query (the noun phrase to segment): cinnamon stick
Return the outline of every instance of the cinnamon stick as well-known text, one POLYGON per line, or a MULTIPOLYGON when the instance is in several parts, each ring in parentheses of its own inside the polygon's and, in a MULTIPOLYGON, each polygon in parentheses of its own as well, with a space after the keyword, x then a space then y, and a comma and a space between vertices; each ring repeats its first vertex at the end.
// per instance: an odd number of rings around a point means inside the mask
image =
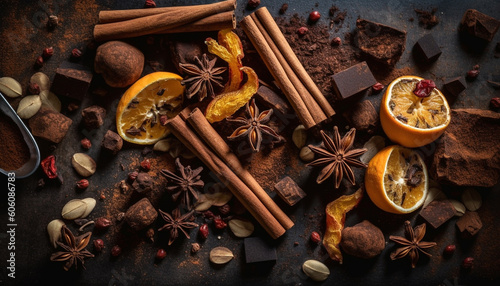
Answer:
POLYGON ((289 79, 301 97, 304 103, 308 109, 312 116, 316 124, 320 123, 327 119, 326 115, 318 104, 311 95, 292 69, 283 55, 278 48, 275 43, 257 17, 254 12, 250 16, 254 21, 257 27, 273 52, 276 56, 280 64, 284 70, 289 79))
POLYGON ((185 25, 180 26, 165 30, 155 33, 156 34, 179 33, 199 32, 212 31, 219 31, 225 29, 236 29, 236 18, 233 10, 227 12, 219 13, 199 20, 185 25))
POLYGON ((266 7, 262 7, 255 12, 256 15, 276 44, 283 55, 294 71, 307 88, 317 102, 321 107, 327 116, 330 117, 336 114, 334 110, 302 65, 290 46, 276 23, 266 7))
POLYGON ((230 170, 228 166, 201 141, 187 125, 185 121, 184 122, 179 115, 167 121, 166 127, 189 149, 224 183, 225 183, 235 196, 274 239, 278 238, 286 232, 283 227, 263 204, 257 197, 239 178, 235 173, 230 170))
POLYGON ((243 29, 254 46, 259 52, 260 55, 268 69, 271 73, 276 81, 279 87, 285 94, 289 102, 291 103, 299 118, 306 128, 310 128, 316 125, 316 124, 310 112, 307 108, 304 102, 291 82, 288 78, 283 68, 280 64, 279 61, 262 34, 261 34, 252 17, 246 16, 240 23, 243 29))
POLYGON ((197 108, 192 111, 187 120, 197 133, 205 142, 232 170, 254 193, 264 205, 286 230, 292 227, 294 224, 290 219, 269 196, 250 173, 242 166, 240 161, 236 155, 232 152, 227 144, 217 132, 213 128, 207 120, 203 113, 197 108))
MULTIPOLYGON (((102 24, 109 23, 118 22, 154 15, 161 14, 167 12, 171 12, 176 13, 180 15, 191 12, 194 9, 207 9, 217 3, 210 4, 187 6, 159 7, 152 9, 139 9, 117 10, 99 11, 99 23, 102 24)), ((236 0, 227 0, 229 1, 224 1, 222 6, 218 6, 219 8, 218 12, 220 13, 228 11, 234 11, 236 7, 236 0)))
POLYGON ((227 6, 234 7, 235 3, 235 0, 230 0, 207 5, 201 5, 189 10, 189 12, 180 14, 176 10, 171 10, 158 14, 117 22, 103 24, 99 24, 94 27, 94 39, 97 41, 103 41, 141 36, 144 35, 164 32, 174 28, 188 24, 216 14, 227 9, 227 6))

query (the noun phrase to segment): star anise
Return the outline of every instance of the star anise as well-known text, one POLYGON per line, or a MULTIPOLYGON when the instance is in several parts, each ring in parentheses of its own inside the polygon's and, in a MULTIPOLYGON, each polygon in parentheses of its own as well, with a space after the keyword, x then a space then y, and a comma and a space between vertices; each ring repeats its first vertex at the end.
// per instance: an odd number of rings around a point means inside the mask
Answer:
POLYGON ((409 255, 411 259, 411 265, 414 269, 416 265, 419 258, 419 251, 426 255, 433 256, 422 249, 431 248, 437 244, 434 242, 427 242, 421 241, 425 235, 426 229, 426 223, 417 226, 413 229, 409 221, 405 221, 404 225, 405 227, 405 237, 407 238, 396 236, 390 236, 389 239, 404 246, 393 251, 390 256, 392 260, 396 260, 409 255))
POLYGON ((185 236, 189 239, 190 237, 185 229, 190 229, 198 226, 198 224, 192 221, 194 212, 193 210, 181 216, 180 210, 177 208, 172 211, 172 215, 160 210, 159 211, 162 217, 167 223, 157 231, 161 231, 165 229, 170 230, 170 236, 169 240, 168 245, 172 244, 178 236, 179 230, 183 232, 185 236))
POLYGON ((61 230, 64 243, 56 241, 57 244, 65 250, 54 253, 51 255, 50 260, 53 261, 67 261, 64 265, 64 270, 68 271, 73 265, 77 268, 79 260, 81 263, 83 268, 85 269, 84 264, 84 259, 90 257, 95 257, 88 250, 84 249, 88 244, 90 240, 92 233, 88 232, 82 235, 75 237, 69 229, 64 225, 61 230))
POLYGON ((273 143, 284 141, 284 138, 278 134, 270 127, 265 124, 270 121, 273 110, 271 109, 259 113, 259 109, 255 103, 253 98, 251 102, 246 104, 246 112, 249 118, 241 117, 233 118, 231 117, 226 119, 230 122, 241 124, 228 138, 230 140, 238 140, 245 137, 248 137, 249 144, 254 152, 259 152, 263 138, 263 134, 267 134, 273 138, 273 143))
POLYGON ((195 168, 197 169, 192 170, 190 166, 184 167, 181 163, 179 157, 175 161, 177 168, 181 175, 179 176, 168 170, 164 169, 160 173, 167 178, 169 183, 173 183, 173 185, 167 186, 167 190, 172 193, 172 197, 174 201, 178 201, 180 197, 180 203, 184 205, 190 210, 192 206, 192 197, 196 200, 198 200, 198 192, 196 188, 201 188, 204 186, 204 182, 200 178, 200 174, 204 167, 195 168))
POLYGON ((192 98, 195 94, 199 93, 199 101, 201 101, 209 94, 212 98, 215 94, 213 84, 223 87, 222 83, 220 81, 223 79, 221 75, 226 69, 225 67, 214 67, 217 57, 209 61, 207 55, 203 53, 201 61, 198 57, 194 57, 198 65, 183 63, 179 64, 180 68, 191 77, 186 78, 181 81, 181 85, 190 85, 187 89, 186 96, 188 99, 192 98))
POLYGON ((325 132, 320 130, 323 142, 323 147, 308 146, 314 153, 321 157, 306 165, 309 166, 321 166, 326 165, 319 174, 316 181, 319 185, 333 174, 334 174, 335 184, 335 188, 339 188, 341 182, 344 175, 345 174, 353 186, 355 182, 354 174, 351 167, 365 168, 368 166, 355 158, 363 154, 367 151, 365 148, 361 149, 351 149, 353 145, 356 131, 354 127, 341 139, 337 126, 334 126, 334 139, 330 138, 325 132))

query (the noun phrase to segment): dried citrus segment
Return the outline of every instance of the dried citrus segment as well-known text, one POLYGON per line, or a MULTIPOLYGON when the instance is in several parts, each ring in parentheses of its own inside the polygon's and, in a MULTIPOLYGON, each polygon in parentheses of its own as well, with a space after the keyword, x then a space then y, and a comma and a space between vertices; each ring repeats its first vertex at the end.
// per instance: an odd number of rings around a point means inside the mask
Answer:
POLYGON ((363 190, 361 189, 350 195, 344 195, 329 203, 326 208, 326 231, 323 240, 323 244, 327 250, 331 259, 337 261, 341 264, 343 259, 339 246, 341 239, 341 234, 344 227, 346 213, 358 205, 363 195, 363 190))
POLYGON ((259 85, 258 78, 255 72, 251 68, 247 67, 242 67, 241 70, 247 74, 247 81, 241 88, 236 91, 229 92, 221 94, 214 98, 209 104, 206 111, 206 117, 208 121, 212 123, 215 122, 220 121, 233 114, 239 109, 246 104, 257 91, 259 85))
POLYGON ((365 176, 365 186, 368 194, 372 201, 380 208, 385 211, 393 213, 401 214, 413 212, 423 204, 428 191, 428 178, 426 166, 423 160, 417 152, 401 146, 394 145, 385 148, 375 155, 369 163, 365 176))
POLYGON ((241 60, 244 56, 244 53, 240 38, 230 29, 227 29, 219 31, 218 35, 218 39, 219 43, 225 47, 238 61, 241 66, 241 60))
POLYGON ((450 108, 443 94, 437 88, 433 88, 429 95, 425 97, 419 97, 414 92, 419 82, 424 79, 414 76, 402 76, 393 81, 387 89, 382 100, 380 115, 382 126, 385 132, 390 139, 399 144, 408 147, 419 147, 430 143, 437 139, 444 132, 450 121, 450 108))
POLYGON ((182 95, 185 87, 181 85, 182 77, 176 74, 167 72, 156 72, 147 75, 140 79, 129 88, 123 95, 118 105, 116 113, 116 122, 118 134, 125 140, 132 143, 144 145, 149 144, 153 144, 169 134, 168 129, 160 124, 160 119, 162 115, 166 115, 169 119, 178 113, 182 103, 182 95))

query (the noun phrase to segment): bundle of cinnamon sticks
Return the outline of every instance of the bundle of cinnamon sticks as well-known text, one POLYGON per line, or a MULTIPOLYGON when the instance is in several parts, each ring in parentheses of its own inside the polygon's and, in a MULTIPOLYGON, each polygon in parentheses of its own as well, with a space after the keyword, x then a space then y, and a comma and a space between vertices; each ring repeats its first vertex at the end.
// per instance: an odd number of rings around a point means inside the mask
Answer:
POLYGON ((310 128, 326 120, 335 114, 335 111, 313 81, 304 68, 293 51, 266 7, 263 7, 243 19, 240 24, 258 52, 280 88, 285 94, 293 107, 299 118, 306 128, 310 128))
POLYGON ((228 28, 234 29, 236 25, 234 12, 236 8, 236 0, 227 0, 225 1, 202 5, 169 7, 142 9, 100 11, 99 15, 99 23, 94 28, 94 38, 97 42, 134 37, 151 34, 190 32, 211 31, 216 31, 228 28))
POLYGON ((276 204, 262 188, 255 179, 241 164, 239 160, 219 134, 213 128, 200 110, 197 108, 192 111, 185 110, 175 117, 167 121, 166 125, 175 136, 201 160, 231 191, 234 195, 246 208, 271 236, 275 239, 284 234, 287 229, 291 228, 294 224, 290 219, 276 204))

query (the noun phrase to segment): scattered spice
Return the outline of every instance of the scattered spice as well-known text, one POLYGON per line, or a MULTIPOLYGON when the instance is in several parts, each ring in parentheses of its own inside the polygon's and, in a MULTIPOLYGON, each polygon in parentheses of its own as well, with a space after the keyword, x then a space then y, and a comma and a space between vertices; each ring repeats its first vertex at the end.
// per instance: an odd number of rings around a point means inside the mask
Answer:
POLYGON ((71 57, 74 59, 78 59, 82 57, 82 51, 80 49, 76 48, 74 48, 71 52, 71 57))
POLYGON ((413 92, 415 95, 421 98, 430 96, 431 93, 436 86, 434 82, 431 80, 420 80, 417 84, 414 91, 413 92))
POLYGON ((147 159, 143 160, 140 164, 142 169, 147 172, 148 171, 151 169, 151 163, 149 159, 147 159))
POLYGON ((87 188, 88 188, 89 184, 89 181, 86 179, 82 179, 76 183, 77 188, 83 190, 87 188))
POLYGON ((191 246, 191 252, 194 253, 198 252, 201 248, 200 244, 198 243, 192 243, 191 246))
POLYGON ((417 226, 413 229, 409 221, 405 221, 404 225, 405 227, 405 237, 393 236, 392 234, 389 239, 404 246, 399 248, 392 252, 390 256, 392 260, 399 259, 409 255, 411 260, 411 264, 412 268, 415 268, 418 261, 419 255, 419 251, 426 255, 431 256, 433 255, 423 250, 433 247, 437 244, 434 242, 427 242, 421 241, 424 237, 426 230, 426 223, 417 226))
POLYGON ((111 255, 114 257, 116 257, 120 255, 122 251, 121 247, 117 245, 116 245, 112 247, 111 251, 111 255))
POLYGON ((219 217, 218 217, 214 219, 215 228, 221 230, 227 227, 227 223, 222 219, 219 217))
POLYGON ((155 257, 156 260, 163 260, 166 256, 167 254, 165 250, 163 249, 158 249, 158 250, 155 257))
POLYGON ((164 169, 161 172, 162 175, 167 178, 167 181, 170 185, 166 188, 172 195, 173 201, 179 201, 179 198, 181 204, 185 205, 188 209, 192 208, 193 199, 198 200, 199 197, 198 192, 198 188, 202 188, 204 186, 204 182, 199 178, 201 178, 200 174, 204 167, 200 167, 193 170, 192 171, 191 166, 184 167, 181 163, 179 157, 175 161, 176 166, 181 176, 179 176, 168 170, 164 169))
POLYGON ((317 11, 312 11, 309 15, 309 21, 312 22, 316 22, 321 18, 321 14, 317 11))
POLYGON ((311 243, 312 242, 316 244, 320 242, 321 241, 321 237, 318 232, 313 231, 310 236, 311 243))
POLYGON ((437 8, 433 8, 431 11, 427 11, 418 9, 414 9, 415 11, 418 15, 419 24, 425 28, 430 29, 435 26, 439 23, 439 19, 438 18, 435 14, 437 12, 437 8))
POLYGON ((49 29, 53 29, 58 25, 59 21, 58 22, 58 17, 54 15, 50 15, 48 19, 47 26, 49 29))
POLYGON ((136 171, 132 171, 134 172, 130 172, 128 175, 128 181, 131 183, 135 181, 138 175, 138 172, 136 171))
POLYGON ((209 234, 208 224, 204 223, 206 224, 202 224, 199 229, 199 234, 200 238, 205 239, 207 239, 209 234))
POLYGON ((376 92, 379 92, 384 89, 385 86, 379 82, 378 82, 372 86, 372 90, 376 92))
POLYGON ((353 186, 355 182, 354 174, 350 165, 360 168, 365 168, 368 166, 355 158, 365 153, 368 149, 354 149, 350 150, 353 146, 356 130, 354 127, 341 139, 337 126, 334 126, 334 138, 329 137, 323 130, 320 130, 324 146, 325 147, 317 147, 310 145, 308 146, 319 158, 312 162, 307 164, 307 166, 319 166, 326 165, 319 174, 316 181, 319 184, 323 182, 333 174, 334 174, 335 189, 339 187, 345 172, 345 174, 353 186))
POLYGON ((342 43, 342 41, 340 37, 334 37, 331 42, 331 45, 334 46, 340 46, 342 43))
POLYGON ((30 152, 28 147, 18 127, 13 120, 9 117, 0 112, 0 126, 2 126, 0 129, 0 137, 3 142, 2 145, 3 150, 0 153, 0 168, 9 171, 15 170, 21 168, 30 158, 30 152))
POLYGON ((259 113, 259 109, 255 103, 255 99, 252 100, 246 104, 246 113, 248 117, 227 118, 227 121, 236 123, 240 125, 228 138, 230 140, 240 140, 246 136, 251 147, 254 152, 259 152, 263 139, 264 134, 269 136, 273 139, 271 143, 278 143, 286 140, 278 134, 270 127, 266 125, 270 120, 273 110, 271 109, 259 113))
POLYGON ((38 56, 35 61, 35 67, 40 68, 43 66, 44 62, 44 60, 42 56, 38 56))
POLYGON ((53 47, 49 47, 44 49, 43 49, 42 53, 42 57, 46 59, 50 58, 54 53, 54 51, 53 47))
POLYGON ((100 229, 98 230, 103 230, 108 228, 108 227, 112 225, 112 222, 108 219, 104 217, 100 217, 95 220, 95 228, 100 229))
POLYGON ((41 161, 41 165, 42 169, 49 179, 53 179, 57 177, 57 168, 55 164, 55 156, 53 155, 48 156, 48 157, 41 161))
POLYGON ((40 87, 37 83, 31 82, 30 83, 28 87, 28 90, 31 95, 36 95, 40 94, 40 87))
POLYGON ((474 262, 474 258, 470 257, 465 258, 462 262, 462 267, 463 269, 468 270, 472 269, 474 262))
POLYGON ((229 205, 230 204, 224 204, 224 205, 219 207, 219 211, 221 215, 225 215, 224 216, 229 214, 231 209, 229 205))
POLYGON ((91 148, 92 145, 90 140, 87 138, 83 138, 85 139, 82 139, 80 143, 81 143, 82 148, 87 149, 87 150, 91 148))
POLYGON ((179 230, 189 239, 190 237, 186 230, 187 229, 195 228, 199 225, 191 221, 193 218, 194 210, 187 213, 181 216, 179 208, 177 208, 172 211, 172 215, 160 210, 159 211, 162 217, 167 223, 161 227, 158 231, 166 230, 170 230, 170 236, 169 240, 168 245, 172 244, 178 236, 179 230))
POLYGON ((105 246, 104 245, 104 241, 101 239, 97 239, 93 241, 94 250, 97 252, 102 252, 102 250, 103 250, 105 246))
POLYGON ((74 264, 76 270, 79 261, 81 263, 83 268, 85 269, 84 264, 84 259, 94 257, 94 255, 84 248, 88 245, 90 240, 92 233, 88 232, 82 235, 75 237, 71 231, 64 225, 63 225, 61 230, 62 234, 63 242, 57 241, 55 242, 64 250, 55 253, 51 255, 50 260, 53 261, 61 261, 66 262, 63 267, 67 272, 74 264))
POLYGON ((281 7, 279 11, 279 12, 281 15, 286 13, 284 12, 286 12, 288 8, 288 4, 286 3, 284 3, 281 7))
POLYGON ((455 252, 456 248, 456 246, 454 245, 448 245, 444 250, 444 255, 448 257, 450 257, 455 252))
POLYGON ((309 29, 307 27, 301 26, 303 27, 298 28, 297 33, 301 36, 303 36, 308 33, 309 29))
POLYGON ((477 78, 479 74, 479 70, 477 69, 472 69, 467 72, 467 78, 472 80, 473 79, 477 78))
POLYGON ((146 0, 144 6, 144 8, 156 8, 156 4, 154 0, 146 0))
POLYGON ((248 8, 254 9, 259 6, 261 1, 259 0, 248 0, 247 5, 248 8))
POLYGON ((225 67, 215 67, 216 57, 209 61, 207 55, 203 53, 201 61, 196 55, 195 60, 198 65, 193 64, 181 63, 179 64, 180 68, 190 76, 182 80, 180 84, 188 85, 185 95, 190 100, 195 94, 199 94, 199 101, 202 101, 208 94, 211 98, 215 95, 213 83, 222 88, 223 86, 221 82, 223 78, 221 75, 226 69, 225 67))
POLYGON ((495 108, 500 108, 500 97, 494 97, 496 98, 492 98, 490 101, 490 105, 495 108))

